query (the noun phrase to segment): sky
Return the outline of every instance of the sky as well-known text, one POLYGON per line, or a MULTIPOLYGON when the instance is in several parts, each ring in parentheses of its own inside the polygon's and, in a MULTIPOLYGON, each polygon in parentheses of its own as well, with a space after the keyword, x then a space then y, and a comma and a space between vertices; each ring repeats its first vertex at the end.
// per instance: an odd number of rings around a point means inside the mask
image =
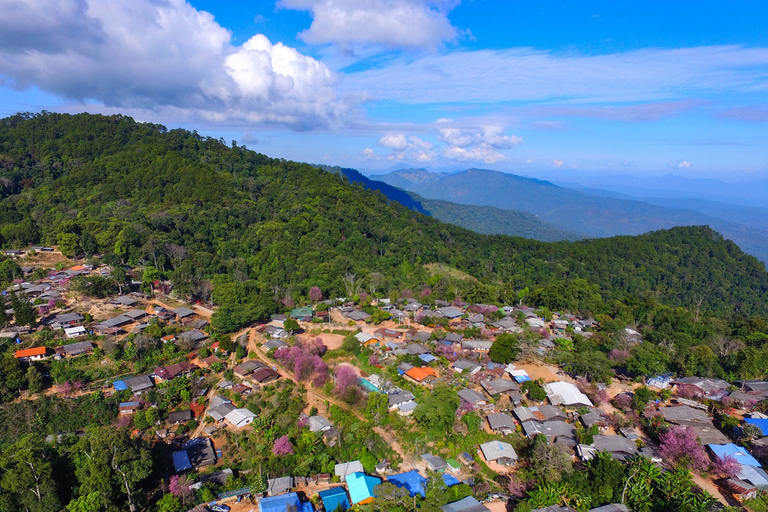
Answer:
POLYGON ((578 175, 674 175, 735 181, 768 178, 768 1, 719 2, 701 1, 653 2, 514 0, 289 0, 223 1, 201 0, 0 0, 0 116, 39 111, 118 113, 235 142, 273 157, 357 168, 373 174, 412 166, 444 171, 485 168, 532 176, 578 179, 578 175))

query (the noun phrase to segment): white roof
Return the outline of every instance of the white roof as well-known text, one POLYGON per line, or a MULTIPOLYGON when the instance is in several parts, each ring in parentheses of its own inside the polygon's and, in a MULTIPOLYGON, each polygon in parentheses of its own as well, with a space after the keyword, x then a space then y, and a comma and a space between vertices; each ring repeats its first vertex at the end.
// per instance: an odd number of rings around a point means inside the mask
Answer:
POLYGON ((364 469, 360 461, 352 461, 335 465, 335 475, 340 477, 341 481, 345 481, 347 475, 357 472, 364 473, 364 469))
POLYGON ((362 332, 355 334, 355 337, 360 343, 364 343, 374 338, 375 337, 370 334, 362 332))
POLYGON ((65 328, 64 331, 67 336, 67 337, 72 338, 77 337, 86 333, 86 329, 82 326, 76 326, 78 327, 65 328))
POLYGON ((587 396, 580 392, 574 384, 559 381, 545 384, 544 388, 552 405, 558 405, 563 404, 567 406, 582 405, 592 407, 593 405, 587 396))
POLYGON ((499 441, 492 441, 479 445, 487 461, 493 461, 502 458, 508 458, 516 460, 518 457, 512 445, 508 443, 499 441))
POLYGON ((234 409, 225 416, 225 419, 234 425, 237 426, 249 419, 252 419, 256 417, 256 414, 247 409, 243 408, 234 409))

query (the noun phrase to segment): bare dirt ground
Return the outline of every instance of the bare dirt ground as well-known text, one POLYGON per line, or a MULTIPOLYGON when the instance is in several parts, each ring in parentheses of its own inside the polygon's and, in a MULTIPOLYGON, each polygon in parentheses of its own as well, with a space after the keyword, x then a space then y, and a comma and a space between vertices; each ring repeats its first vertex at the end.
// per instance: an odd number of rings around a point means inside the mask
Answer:
POLYGON ((494 501, 483 504, 492 512, 506 512, 506 502, 499 500, 494 501))
POLYGON ((315 333, 298 336, 301 341, 309 341, 313 340, 318 337, 322 338, 323 344, 329 349, 327 350, 332 350, 340 348, 342 344, 345 337, 341 335, 324 333, 315 333))
POLYGON ((562 373, 560 369, 555 366, 539 363, 519 363, 515 362, 515 367, 526 371, 533 381, 542 378, 545 383, 557 381, 561 381, 574 382, 574 380, 564 373, 562 373))
POLYGON ((60 251, 55 251, 49 252, 38 252, 33 256, 25 256, 18 261, 20 266, 27 266, 41 268, 55 268, 59 263, 66 262, 70 267, 77 264, 72 260, 63 256, 60 251))

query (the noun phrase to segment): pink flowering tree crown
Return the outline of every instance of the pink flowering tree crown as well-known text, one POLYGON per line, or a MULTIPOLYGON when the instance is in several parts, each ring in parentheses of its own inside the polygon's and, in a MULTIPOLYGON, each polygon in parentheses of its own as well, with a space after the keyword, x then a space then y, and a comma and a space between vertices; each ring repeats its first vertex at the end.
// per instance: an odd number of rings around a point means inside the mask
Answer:
POLYGON ((663 458, 673 463, 674 465, 696 471, 705 471, 709 466, 709 458, 706 453, 704 448, 699 444, 695 430, 691 427, 677 426, 660 435, 660 451, 663 458))
POLYGON ((741 465, 732 455, 727 455, 723 457, 716 456, 710 469, 713 474, 728 479, 736 477, 741 469, 741 465))
POLYGON ((316 302, 323 300, 323 294, 319 287, 315 286, 313 286, 309 291, 309 297, 311 301, 316 302))
POLYGON ((287 435, 285 435, 275 440, 272 451, 273 455, 282 456, 290 455, 294 454, 294 450, 290 440, 287 435))
POLYGON ((186 476, 174 475, 169 479, 169 489, 171 493, 182 501, 182 503, 188 503, 192 500, 193 492, 190 487, 189 482, 186 476))

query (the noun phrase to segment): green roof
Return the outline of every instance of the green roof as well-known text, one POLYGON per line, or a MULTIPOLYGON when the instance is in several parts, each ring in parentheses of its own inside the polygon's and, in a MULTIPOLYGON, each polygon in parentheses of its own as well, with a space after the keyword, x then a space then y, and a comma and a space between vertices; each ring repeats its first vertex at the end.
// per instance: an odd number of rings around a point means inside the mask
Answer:
POLYGON ((301 308, 296 308, 292 310, 290 316, 294 318, 299 317, 313 316, 313 309, 310 307, 303 307, 301 308))
POLYGON ((447 464, 453 468, 458 469, 461 467, 459 463, 456 459, 452 459, 452 458, 446 460, 447 464))

